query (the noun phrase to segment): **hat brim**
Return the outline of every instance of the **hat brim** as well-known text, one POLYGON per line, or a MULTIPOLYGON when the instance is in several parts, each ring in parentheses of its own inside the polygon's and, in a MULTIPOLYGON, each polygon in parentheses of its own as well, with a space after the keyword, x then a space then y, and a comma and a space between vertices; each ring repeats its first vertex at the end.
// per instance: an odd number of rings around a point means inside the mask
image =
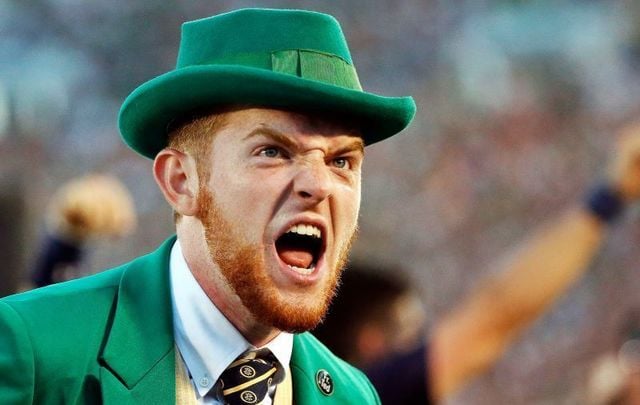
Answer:
POLYGON ((133 91, 122 105, 118 122, 121 134, 126 144, 142 155, 153 159, 158 152, 166 146, 168 125, 175 119, 197 110, 233 105, 248 105, 332 113, 352 119, 359 125, 365 145, 380 141, 401 131, 409 124, 415 115, 416 107, 412 97, 386 97, 360 91, 347 89, 282 73, 236 65, 189 66, 169 72, 145 83, 133 91))

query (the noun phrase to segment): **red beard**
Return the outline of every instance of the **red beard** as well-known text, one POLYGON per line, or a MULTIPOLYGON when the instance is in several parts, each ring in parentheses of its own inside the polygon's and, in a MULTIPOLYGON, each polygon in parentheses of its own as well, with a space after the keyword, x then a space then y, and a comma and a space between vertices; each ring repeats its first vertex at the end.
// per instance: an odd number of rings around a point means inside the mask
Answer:
POLYGON ((330 270, 329 280, 325 284, 320 296, 310 296, 298 299, 284 297, 267 274, 263 249, 259 246, 250 244, 234 233, 234 229, 224 217, 215 200, 214 193, 205 186, 201 186, 198 195, 199 212, 198 217, 202 223, 210 256, 217 265, 225 279, 244 305, 259 323, 292 333, 313 329, 323 320, 332 299, 335 295, 342 271, 346 263, 349 250, 356 234, 355 229, 348 242, 339 253, 337 263, 330 270))

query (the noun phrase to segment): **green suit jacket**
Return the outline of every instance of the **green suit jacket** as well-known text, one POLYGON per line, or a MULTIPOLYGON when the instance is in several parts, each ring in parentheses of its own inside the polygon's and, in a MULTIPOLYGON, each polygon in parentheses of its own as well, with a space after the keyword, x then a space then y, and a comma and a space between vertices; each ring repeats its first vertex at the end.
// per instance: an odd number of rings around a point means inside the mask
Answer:
MULTIPOLYGON (((169 253, 175 239, 171 238, 156 251, 117 268, 89 277, 3 298, 0 302, 0 404, 131 404, 175 404, 175 358, 169 278, 169 253)), ((295 335, 291 363, 294 404, 352 403, 357 404, 379 403, 378 395, 362 373, 336 357, 309 333, 295 335), (333 384, 316 382, 320 369, 329 373, 333 384), (330 387, 334 390, 329 394, 323 393, 330 387)))

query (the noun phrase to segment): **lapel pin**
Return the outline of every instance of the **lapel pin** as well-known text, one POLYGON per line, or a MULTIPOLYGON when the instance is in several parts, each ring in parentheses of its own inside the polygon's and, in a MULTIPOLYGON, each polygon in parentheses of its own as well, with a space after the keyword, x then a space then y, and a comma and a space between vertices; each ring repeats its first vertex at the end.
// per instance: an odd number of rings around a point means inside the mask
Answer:
POLYGON ((316 382, 317 386, 322 393, 327 396, 332 395, 334 388, 333 380, 329 373, 323 369, 319 369, 316 374, 316 382))

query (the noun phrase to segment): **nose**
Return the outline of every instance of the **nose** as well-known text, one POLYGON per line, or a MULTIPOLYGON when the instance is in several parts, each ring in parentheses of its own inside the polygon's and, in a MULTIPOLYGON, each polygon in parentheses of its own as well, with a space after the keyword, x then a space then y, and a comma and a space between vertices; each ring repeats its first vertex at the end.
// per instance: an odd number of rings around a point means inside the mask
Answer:
POLYGON ((295 195, 304 202, 310 204, 315 205, 328 198, 333 193, 333 181, 329 167, 326 164, 323 159, 315 159, 311 161, 308 160, 301 164, 295 175, 293 183, 293 190, 295 195))

